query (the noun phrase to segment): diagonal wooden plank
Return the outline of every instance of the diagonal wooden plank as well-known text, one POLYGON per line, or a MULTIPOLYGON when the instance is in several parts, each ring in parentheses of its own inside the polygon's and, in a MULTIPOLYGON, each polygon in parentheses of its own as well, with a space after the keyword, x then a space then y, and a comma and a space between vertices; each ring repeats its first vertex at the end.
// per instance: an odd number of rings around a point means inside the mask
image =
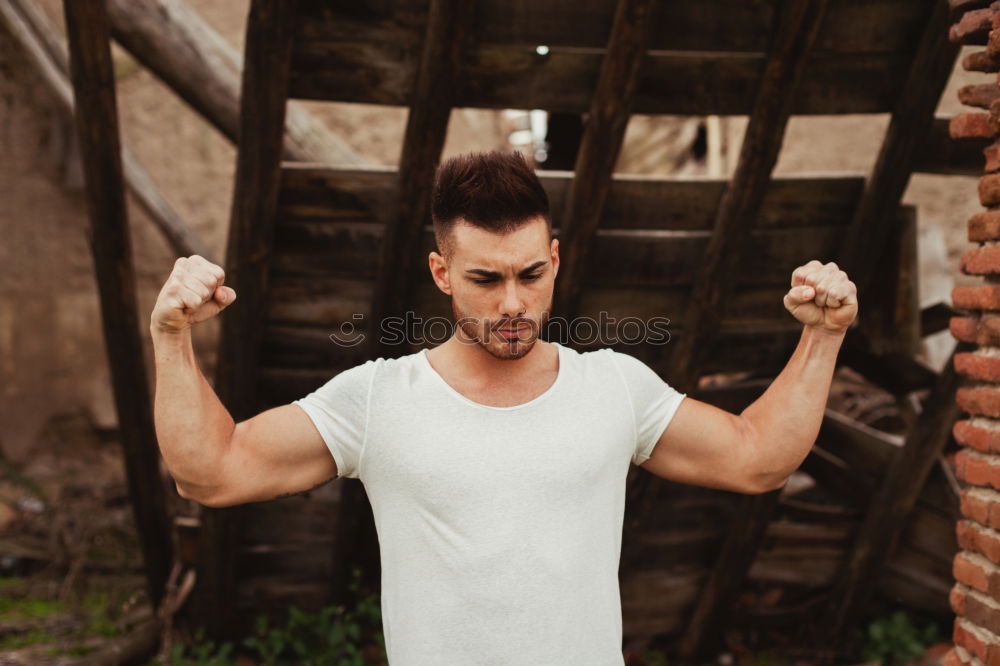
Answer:
MULTIPOLYGON (((69 80, 69 58, 66 45, 44 14, 31 0, 0 0, 0 20, 23 49, 39 75, 64 111, 71 117, 75 111, 72 86, 69 80)), ((120 144, 125 182, 129 190, 163 235, 168 244, 180 255, 198 254, 209 257, 208 248, 180 217, 161 193, 124 140, 120 144)))
POLYGON ((567 202, 560 225, 560 277, 556 285, 553 307, 554 313, 571 320, 578 306, 586 264, 597 228, 611 187, 612 176, 627 125, 639 75, 660 0, 619 0, 605 55, 575 165, 575 175, 567 195, 567 202))
POLYGON ((164 488, 159 472, 159 459, 136 301, 135 277, 124 191, 114 77, 107 17, 102 0, 72 0, 64 3, 70 58, 70 70, 75 98, 75 119, 86 185, 87 207, 91 226, 90 241, 100 298, 104 335, 111 372, 130 497, 141 545, 149 594, 155 606, 161 602, 174 557, 164 488))
POLYGON ((845 270, 858 287, 859 302, 864 303, 875 271, 891 239, 900 237, 901 229, 894 214, 906 188, 919 155, 920 142, 913 138, 928 136, 934 122, 934 111, 950 75, 960 47, 948 40, 949 7, 939 0, 925 28, 900 96, 896 104, 878 157, 872 170, 836 262, 845 270))
MULTIPOLYGON (((235 289, 243 306, 230 309, 221 321, 215 390, 237 423, 256 415, 256 376, 262 338, 275 215, 280 179, 280 164, 295 8, 294 0, 253 0, 248 15, 241 99, 240 138, 225 266, 227 283, 235 289)), ((207 635, 215 639, 232 638, 237 632, 232 616, 240 519, 247 507, 240 506, 225 508, 203 508, 199 548, 197 603, 192 604, 207 635)))
POLYGON ((826 2, 806 2, 802 0, 789 0, 784 9, 745 136, 735 172, 719 204, 708 249, 695 281, 694 297, 682 323, 690 333, 679 339, 671 382, 685 390, 692 388, 697 381, 703 359, 706 338, 718 325, 727 296, 739 276, 734 274, 734 269, 755 223, 779 153, 804 63, 824 14, 826 2))
MULTIPOLYGON (((763 77, 748 126, 735 173, 720 202, 706 256, 696 279, 692 301, 683 323, 686 329, 674 354, 673 372, 669 380, 686 392, 695 389, 708 347, 707 340, 721 323, 723 309, 738 278, 735 268, 758 215, 782 144, 785 130, 807 57, 817 36, 827 5, 825 1, 789 0, 783 6, 778 20, 763 77)), ((704 593, 700 597, 680 649, 685 659, 699 656, 709 648, 723 626, 730 607, 753 561, 780 491, 741 497, 734 526, 723 546, 704 593)), ((655 483, 653 492, 647 494, 645 508, 655 499, 655 483)))
MULTIPOLYGON (((394 208, 387 221, 381 247, 377 281, 371 309, 373 323, 381 322, 387 317, 402 316, 408 304, 416 266, 416 253, 421 230, 430 222, 430 198, 433 178, 444 144, 457 81, 472 3, 459 0, 431 0, 413 100, 409 111, 398 172, 397 191, 394 208)), ((406 344, 390 345, 380 340, 368 339, 373 351, 389 357, 406 352, 406 344)))
POLYGON ((937 380, 921 414, 908 436, 905 443, 892 460, 881 484, 868 504, 867 512, 844 564, 832 588, 825 621, 817 625, 824 628, 828 645, 837 644, 844 631, 856 623, 867 602, 877 588, 883 570, 889 561, 931 471, 938 463, 960 411, 954 397, 962 379, 955 370, 953 362, 955 353, 973 349, 976 345, 958 342, 937 380))

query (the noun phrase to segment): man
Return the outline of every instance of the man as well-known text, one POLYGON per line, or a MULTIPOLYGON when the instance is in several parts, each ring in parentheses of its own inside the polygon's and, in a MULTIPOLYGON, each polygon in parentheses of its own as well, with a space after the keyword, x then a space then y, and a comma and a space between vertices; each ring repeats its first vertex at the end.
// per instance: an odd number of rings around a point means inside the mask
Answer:
POLYGON ((626 477, 631 462, 669 480, 754 494, 779 488, 806 457, 818 432, 841 340, 857 312, 856 288, 835 265, 812 261, 794 271, 784 305, 805 327, 794 355, 763 396, 737 416, 678 393, 638 359, 608 348, 584 353, 536 337, 548 315, 559 265, 558 239, 552 239, 547 196, 521 154, 488 153, 455 157, 439 167, 431 205, 438 249, 427 258, 434 282, 450 298, 457 325, 453 335, 439 347, 394 359, 379 358, 343 371, 310 395, 235 424, 197 368, 191 348, 190 327, 229 306, 237 294, 223 283, 224 271, 197 256, 179 259, 150 317, 157 362, 156 425, 161 450, 181 496, 218 508, 307 490, 336 476, 360 478, 372 503, 380 543, 384 632, 392 666, 468 664, 623 664, 618 572, 626 477))

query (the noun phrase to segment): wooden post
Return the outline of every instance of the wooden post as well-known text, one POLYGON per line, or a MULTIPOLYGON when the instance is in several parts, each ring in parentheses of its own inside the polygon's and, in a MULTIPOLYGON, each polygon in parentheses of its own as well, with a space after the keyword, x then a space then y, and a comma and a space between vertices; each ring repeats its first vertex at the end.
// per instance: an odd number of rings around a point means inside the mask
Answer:
MULTIPOLYGON (((728 296, 738 281, 741 253, 756 220, 781 147, 797 86, 826 9, 826 1, 787 0, 781 10, 762 81, 746 133, 735 173, 720 202, 705 259, 696 278, 690 306, 683 322, 684 328, 678 346, 672 353, 672 374, 668 380, 686 391, 695 389, 712 334, 718 328, 728 296)), ((681 647, 683 658, 700 656, 713 646, 713 641, 722 629, 731 606, 753 561, 781 490, 741 498, 734 529, 730 531, 714 566, 706 591, 699 599, 681 647)), ((640 505, 647 510, 655 500, 655 486, 640 505)))
POLYGON ((918 47, 905 84, 895 107, 880 151, 844 240, 837 262, 848 274, 858 287, 861 317, 864 317, 865 298, 876 268, 890 239, 900 237, 902 219, 895 213, 919 156, 920 143, 913 138, 929 135, 934 122, 934 111, 950 75, 960 47, 949 41, 948 6, 941 0, 937 0, 918 47))
POLYGON ((627 125, 640 71, 647 49, 660 0, 619 0, 601 71, 592 101, 575 167, 575 175, 569 190, 559 232, 560 254, 560 271, 552 312, 570 321, 574 318, 583 284, 583 277, 591 246, 600 221, 627 125))
MULTIPOLYGON (((216 386, 217 394, 237 423, 256 415, 256 376, 261 343, 279 183, 284 120, 296 2, 292 0, 253 0, 248 18, 242 88, 240 138, 225 269, 227 282, 239 295, 239 300, 221 319, 216 386)), ((224 508, 204 508, 199 553, 197 600, 195 606, 208 636, 216 639, 231 638, 235 632, 232 614, 240 518, 244 506, 224 508)))
POLYGON ((933 467, 938 463, 960 412, 955 396, 962 379, 954 369, 954 353, 973 350, 976 345, 958 342, 927 400, 924 410, 908 435, 906 442, 893 458, 881 484, 867 505, 868 509, 853 545, 832 589, 827 608, 826 621, 819 623, 829 645, 836 644, 845 630, 854 625, 879 583, 879 577, 890 560, 911 513, 933 467))
POLYGON ((159 460, 136 304, 135 282, 125 201, 114 84, 107 19, 102 0, 67 0, 64 4, 70 56, 70 69, 76 100, 75 118, 86 184, 91 246, 100 298, 105 343, 110 366, 129 491, 144 559, 150 597, 155 607, 162 601, 173 558, 164 487, 159 471, 159 460))
POLYGON ((399 167, 395 205, 386 223, 381 245, 379 264, 369 327, 371 348, 390 358, 410 349, 406 342, 392 346, 378 337, 380 323, 387 317, 402 317, 409 303, 416 270, 426 270, 425 265, 415 261, 422 230, 430 221, 430 199, 434 176, 444 144, 455 92, 472 4, 461 0, 431 0, 421 58, 414 92, 410 106, 399 167))

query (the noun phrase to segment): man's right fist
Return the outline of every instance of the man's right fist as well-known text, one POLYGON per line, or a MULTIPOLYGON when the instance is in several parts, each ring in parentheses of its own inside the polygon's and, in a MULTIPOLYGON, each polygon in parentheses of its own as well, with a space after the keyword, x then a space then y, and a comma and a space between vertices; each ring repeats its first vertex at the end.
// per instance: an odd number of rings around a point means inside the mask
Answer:
POLYGON ((235 300, 236 292, 231 288, 223 285, 225 275, 223 269, 198 255, 178 258, 170 275, 161 290, 151 315, 151 329, 155 332, 180 333, 194 324, 213 317, 235 300))

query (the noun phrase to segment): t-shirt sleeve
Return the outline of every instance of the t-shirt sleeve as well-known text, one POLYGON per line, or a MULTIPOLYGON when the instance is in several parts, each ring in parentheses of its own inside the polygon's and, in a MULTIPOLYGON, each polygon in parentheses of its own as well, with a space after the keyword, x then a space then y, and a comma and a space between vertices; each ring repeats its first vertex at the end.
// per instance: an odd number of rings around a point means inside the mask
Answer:
POLYGON ((632 462, 637 465, 646 461, 651 455, 658 440, 669 424, 686 394, 679 392, 662 379, 656 372, 643 362, 627 354, 610 350, 622 376, 634 419, 636 439, 632 462))
POLYGON ((366 437, 371 388, 374 377, 375 361, 371 360, 340 372, 315 391, 293 402, 305 411, 317 428, 336 463, 339 477, 359 478, 359 465, 366 437))

